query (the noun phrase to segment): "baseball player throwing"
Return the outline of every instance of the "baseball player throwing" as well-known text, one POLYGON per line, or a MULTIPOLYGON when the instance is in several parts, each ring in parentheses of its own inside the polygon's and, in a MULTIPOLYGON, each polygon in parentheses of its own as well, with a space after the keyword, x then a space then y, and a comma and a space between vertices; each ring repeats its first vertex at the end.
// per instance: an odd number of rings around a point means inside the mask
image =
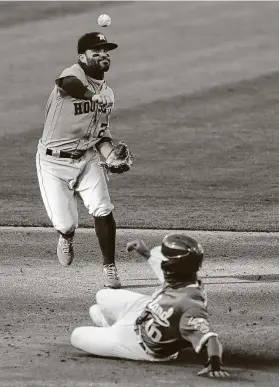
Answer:
POLYGON ((104 289, 99 291, 96 296, 97 303, 92 306, 89 311, 92 321, 98 327, 79 327, 72 332, 71 339, 72 345, 79 349, 98 356, 123 358, 136 360, 159 361, 168 361, 176 358, 181 350, 191 346, 198 354, 203 348, 207 350, 208 360, 204 367, 198 374, 211 377, 221 378, 230 376, 222 367, 222 346, 217 335, 212 329, 208 320, 206 293, 202 283, 197 274, 203 260, 203 248, 196 240, 185 235, 174 234, 165 236, 160 246, 155 247, 150 251, 143 241, 138 240, 127 243, 128 252, 134 250, 146 258, 163 285, 151 297, 146 295, 125 290, 104 289))
POLYGON ((132 164, 132 157, 126 144, 122 143, 115 145, 112 140, 109 127, 109 122, 111 111, 114 105, 114 93, 104 80, 104 73, 110 69, 110 51, 118 47, 115 43, 109 43, 103 34, 94 32, 83 35, 78 42, 78 62, 72 66, 65 69, 56 81, 47 103, 45 111, 45 121, 42 137, 39 141, 36 159, 37 173, 42 197, 47 213, 55 228, 60 234, 57 249, 58 259, 63 266, 67 266, 72 263, 74 256, 73 243, 75 231, 78 225, 77 197, 81 198, 86 207, 95 220, 95 230, 103 257, 103 274, 106 287, 117 288, 122 287, 115 264, 115 247, 116 225, 112 211, 114 207, 110 200, 107 184, 107 172, 120 173, 128 171, 132 164), (106 162, 104 169, 100 160, 101 155, 106 162))

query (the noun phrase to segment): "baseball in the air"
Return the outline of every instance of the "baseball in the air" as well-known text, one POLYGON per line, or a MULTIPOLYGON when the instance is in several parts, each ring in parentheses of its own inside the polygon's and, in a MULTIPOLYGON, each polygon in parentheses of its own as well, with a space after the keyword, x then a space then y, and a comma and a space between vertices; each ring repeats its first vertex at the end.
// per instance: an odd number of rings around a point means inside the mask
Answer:
POLYGON ((107 27, 111 24, 111 20, 110 16, 106 14, 103 14, 99 16, 98 21, 99 26, 103 27, 107 27))

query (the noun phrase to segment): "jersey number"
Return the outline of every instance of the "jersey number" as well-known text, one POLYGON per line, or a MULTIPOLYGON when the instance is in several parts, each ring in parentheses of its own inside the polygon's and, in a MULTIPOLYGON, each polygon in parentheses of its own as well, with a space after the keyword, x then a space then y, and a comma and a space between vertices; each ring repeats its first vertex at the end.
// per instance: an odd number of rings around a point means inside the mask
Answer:
POLYGON ((162 334, 158 328, 157 328, 153 325, 154 321, 154 319, 152 318, 146 323, 145 328, 146 333, 149 338, 153 341, 157 343, 160 342, 161 338, 162 338, 162 334))

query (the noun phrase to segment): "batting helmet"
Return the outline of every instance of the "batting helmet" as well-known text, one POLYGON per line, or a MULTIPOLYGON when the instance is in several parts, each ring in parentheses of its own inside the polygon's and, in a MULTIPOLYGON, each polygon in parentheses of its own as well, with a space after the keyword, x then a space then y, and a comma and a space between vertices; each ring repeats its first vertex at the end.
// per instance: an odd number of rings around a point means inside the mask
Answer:
POLYGON ((161 267, 165 275, 181 278, 185 278, 190 276, 194 274, 198 271, 201 266, 203 260, 204 252, 202 246, 195 239, 183 234, 172 234, 165 236, 162 242, 161 248, 161 252, 167 260, 162 260, 161 267))

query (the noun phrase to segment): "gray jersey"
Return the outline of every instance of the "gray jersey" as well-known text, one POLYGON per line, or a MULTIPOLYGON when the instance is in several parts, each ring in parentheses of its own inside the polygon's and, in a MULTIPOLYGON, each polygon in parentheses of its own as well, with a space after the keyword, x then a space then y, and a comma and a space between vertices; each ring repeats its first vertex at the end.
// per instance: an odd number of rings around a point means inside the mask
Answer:
MULTIPOLYGON (((57 150, 71 151, 88 149, 97 143, 102 136, 111 137, 109 129, 109 119, 111 112, 111 108, 99 112, 96 104, 89 100, 82 100, 73 98, 66 93, 56 83, 48 99, 45 111, 45 120, 43 134, 40 141, 45 147, 57 150)), ((109 96, 114 104, 114 94, 111 88, 107 86, 105 81, 96 80, 86 75, 80 64, 76 64, 64 70, 58 79, 61 79, 67 76, 75 76, 90 90, 94 93, 109 96)))

